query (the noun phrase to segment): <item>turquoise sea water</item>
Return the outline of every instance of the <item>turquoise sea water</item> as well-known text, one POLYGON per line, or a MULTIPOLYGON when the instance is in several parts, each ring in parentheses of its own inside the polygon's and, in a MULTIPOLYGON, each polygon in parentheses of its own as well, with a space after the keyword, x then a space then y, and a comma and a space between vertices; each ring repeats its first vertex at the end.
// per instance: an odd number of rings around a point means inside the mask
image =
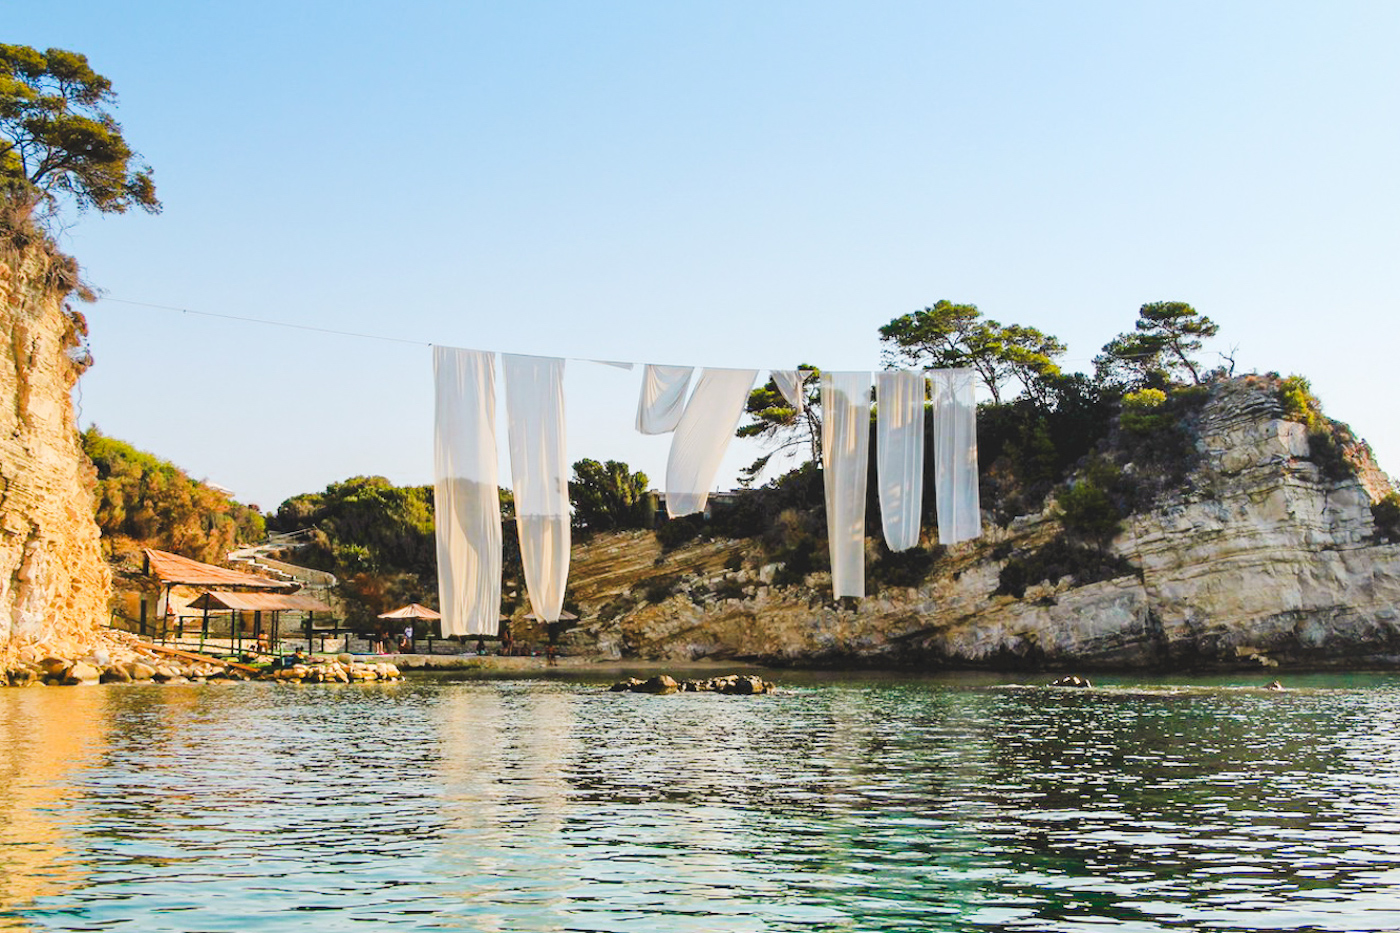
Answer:
POLYGON ((397 686, 126 686, 0 690, 0 930, 894 931, 899 930, 1400 930, 1400 676, 1294 677, 1283 694, 1256 689, 1266 678, 1169 684, 1122 682, 1085 691, 1018 686, 992 678, 913 678, 775 673, 781 692, 761 697, 612 695, 596 680, 412 680, 397 686))

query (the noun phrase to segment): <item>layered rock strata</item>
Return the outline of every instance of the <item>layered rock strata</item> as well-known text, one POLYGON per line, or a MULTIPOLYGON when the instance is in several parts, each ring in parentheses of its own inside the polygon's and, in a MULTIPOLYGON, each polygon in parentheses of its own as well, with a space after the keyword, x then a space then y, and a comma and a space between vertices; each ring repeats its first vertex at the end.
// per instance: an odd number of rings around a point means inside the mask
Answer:
POLYGON ((98 627, 106 622, 111 576, 101 554, 93 507, 94 475, 80 447, 70 393, 85 362, 79 347, 82 317, 68 312, 64 302, 75 282, 72 262, 38 242, 19 248, 0 249, 0 325, 7 336, 0 351, 0 451, 0 661, 12 659, 27 648, 74 658, 89 648, 98 627))
POLYGON ((653 547, 638 537, 631 556, 599 554, 619 542, 581 548, 575 556, 577 595, 592 621, 571 635, 575 645, 611 656, 674 660, 745 659, 770 663, 1067 670, 1389 666, 1400 662, 1400 545, 1379 543, 1369 506, 1389 489, 1389 481, 1363 456, 1356 478, 1330 482, 1311 460, 1306 427, 1284 419, 1270 382, 1246 378, 1214 384, 1196 430, 1200 464, 1184 484, 1150 510, 1128 518, 1110 549, 1138 570, 1115 579, 1078 587, 1068 579, 1028 589, 1022 598, 994 595, 1008 551, 1031 548, 1056 533, 1053 505, 1004 529, 988 526, 983 539, 949 548, 920 587, 883 590, 861 601, 832 601, 826 574, 810 574, 801 586, 773 587, 774 565, 761 566, 757 548, 747 547, 745 568, 730 571, 739 543, 706 544, 668 597, 654 602, 638 597, 650 577, 677 572, 675 563, 644 569, 653 547), (609 578, 610 562, 637 571, 622 599, 590 588, 590 580, 609 578))

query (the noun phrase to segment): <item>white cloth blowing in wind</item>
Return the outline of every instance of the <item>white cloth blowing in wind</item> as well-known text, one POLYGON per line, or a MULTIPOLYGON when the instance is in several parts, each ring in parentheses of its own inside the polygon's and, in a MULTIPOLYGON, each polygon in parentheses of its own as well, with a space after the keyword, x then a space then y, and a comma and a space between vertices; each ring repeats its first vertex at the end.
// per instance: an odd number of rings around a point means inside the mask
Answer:
POLYGON ((939 542, 948 545, 979 537, 981 533, 976 428, 975 372, 970 369, 932 370, 931 377, 935 433, 935 487, 939 542))
POLYGON ((703 511, 723 457, 738 425, 758 370, 710 369, 703 370, 675 430, 668 459, 666 478, 666 502, 668 515, 672 518, 703 511))
POLYGON ((804 411, 805 403, 803 384, 806 373, 801 370, 772 370, 769 374, 775 385, 783 396, 793 407, 799 415, 804 411))
POLYGON ((503 354, 509 446, 516 520, 525 584, 534 615, 544 622, 557 622, 562 611, 569 568, 571 542, 563 378, 566 362, 562 359, 503 354))
POLYGON ((824 372, 822 376, 823 436, 822 454, 833 592, 836 597, 864 597, 864 577, 865 506, 867 486, 870 416, 870 372, 824 372))
POLYGON ((638 432, 645 434, 659 434, 671 432, 676 428, 685 408, 686 394, 693 372, 693 367, 647 364, 644 369, 638 405, 636 425, 638 432))
POLYGON ((921 526, 925 436, 924 425, 925 378, 922 372, 884 371, 876 374, 878 487, 884 537, 889 550, 897 552, 907 550, 918 544, 921 526))
POLYGON ((502 548, 495 420, 495 386, 494 355, 486 352, 434 346, 435 408, 434 460, 435 464, 434 502, 442 635, 496 635, 499 624, 502 548))

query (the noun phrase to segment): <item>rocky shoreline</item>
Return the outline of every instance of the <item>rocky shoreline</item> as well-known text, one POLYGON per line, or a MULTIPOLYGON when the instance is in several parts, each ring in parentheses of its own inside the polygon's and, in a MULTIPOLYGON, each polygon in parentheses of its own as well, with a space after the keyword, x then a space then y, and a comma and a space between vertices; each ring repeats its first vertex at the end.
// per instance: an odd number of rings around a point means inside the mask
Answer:
POLYGON ((267 668, 222 661, 156 647, 130 634, 114 630, 102 630, 92 648, 80 654, 73 651, 46 651, 40 646, 25 647, 0 672, 0 686, 76 686, 106 683, 151 683, 172 684, 260 681, 327 683, 394 681, 403 677, 396 664, 385 662, 364 663, 347 654, 330 658, 308 658, 302 663, 267 668))

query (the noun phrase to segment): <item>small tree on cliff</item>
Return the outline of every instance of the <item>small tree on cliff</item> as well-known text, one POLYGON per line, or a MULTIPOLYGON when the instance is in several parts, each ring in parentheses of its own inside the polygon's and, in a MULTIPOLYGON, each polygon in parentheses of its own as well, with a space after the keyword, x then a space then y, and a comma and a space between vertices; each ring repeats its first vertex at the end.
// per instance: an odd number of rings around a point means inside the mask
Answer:
POLYGON ((785 396, 771 377, 764 385, 752 390, 747 399, 745 413, 750 420, 737 428, 736 436, 740 438, 755 437, 774 448, 741 471, 741 485, 749 486, 765 468, 775 454, 798 455, 805 449, 814 463, 821 460, 821 424, 820 369, 801 363, 798 368, 802 378, 800 390, 804 405, 799 412, 785 396))
POLYGON ((133 164, 139 159, 123 138, 120 126, 105 107, 116 102, 109 80, 92 69, 84 55, 56 48, 41 52, 26 46, 0 44, 0 191, 22 218, 51 218, 65 198, 81 210, 91 208, 103 213, 124 213, 134 205, 154 214, 160 210, 150 167, 133 164))
POLYGON ((976 370, 991 394, 993 403, 1001 404, 1001 388, 1009 379, 1020 382, 1030 397, 1043 404, 1046 398, 1045 380, 1060 374, 1055 360, 1066 352, 1066 346, 1056 338, 1030 327, 1007 325, 984 318, 976 306, 940 300, 933 306, 898 317, 879 329, 881 341, 886 344, 886 365, 930 366, 940 368, 968 367, 976 370))
POLYGON ((1118 335, 1104 347, 1095 361, 1096 373, 1101 382, 1147 385, 1155 381, 1168 382, 1182 371, 1189 373, 1193 383, 1200 384, 1198 364, 1192 357, 1202 348, 1203 339, 1215 336, 1219 326, 1185 302, 1171 301, 1145 304, 1140 309, 1134 331, 1118 335))

